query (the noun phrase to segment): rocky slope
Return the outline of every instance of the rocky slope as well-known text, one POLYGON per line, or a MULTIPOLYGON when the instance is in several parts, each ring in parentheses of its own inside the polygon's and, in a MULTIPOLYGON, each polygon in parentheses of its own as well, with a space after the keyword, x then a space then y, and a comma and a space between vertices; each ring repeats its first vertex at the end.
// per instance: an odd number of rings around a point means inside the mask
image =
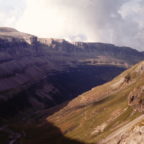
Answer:
POLYGON ((11 28, 0 27, 0 32, 0 114, 5 114, 3 113, 9 112, 9 109, 14 112, 26 108, 41 109, 59 104, 74 97, 79 94, 87 90, 96 85, 102 84, 110 80, 115 76, 122 72, 126 68, 130 66, 143 59, 144 59, 144 54, 133 49, 125 47, 118 47, 110 44, 96 43, 83 43, 81 42, 71 43, 62 39, 44 39, 28 34, 23 33, 11 28), (68 79, 64 81, 62 87, 61 85, 62 81, 60 81, 60 77, 64 76, 68 74, 68 79), (79 89, 79 85, 74 87, 75 83, 79 83, 83 89, 79 89), (91 74, 91 68, 94 71, 91 74), (107 68, 107 72, 103 73, 102 71, 106 71, 107 68), (87 75, 82 75, 83 72, 87 75), (68 84, 72 81, 71 85, 68 84), (94 74, 97 77, 93 77, 94 74), (70 77, 69 76, 73 75, 73 77, 70 77), (92 81, 91 85, 89 83, 92 81))

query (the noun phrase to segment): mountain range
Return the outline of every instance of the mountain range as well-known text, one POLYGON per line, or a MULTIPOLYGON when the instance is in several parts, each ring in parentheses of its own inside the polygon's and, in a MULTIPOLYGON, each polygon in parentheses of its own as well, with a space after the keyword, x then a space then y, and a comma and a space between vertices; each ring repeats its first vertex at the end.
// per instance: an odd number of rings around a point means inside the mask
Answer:
POLYGON ((144 110, 143 102, 144 88, 144 61, 144 53, 128 47, 116 46, 112 44, 99 43, 69 42, 63 39, 43 38, 20 32, 14 28, 1 27, 0 30, 0 141, 4 144, 70 144, 124 144, 122 143, 129 144, 129 142, 136 144, 143 139, 143 115, 141 114, 144 110))

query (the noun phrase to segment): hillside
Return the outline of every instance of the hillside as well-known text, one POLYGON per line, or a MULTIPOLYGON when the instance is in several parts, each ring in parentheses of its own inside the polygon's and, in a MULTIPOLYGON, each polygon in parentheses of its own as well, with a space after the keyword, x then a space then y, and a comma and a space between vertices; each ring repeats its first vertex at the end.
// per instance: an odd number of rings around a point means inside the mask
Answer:
POLYGON ((144 96, 143 98, 144 90, 144 60, 124 72, 115 78, 111 81, 103 85, 94 88, 80 95, 71 101, 52 108, 41 111, 39 111, 32 115, 28 115, 26 114, 21 117, 16 117, 9 120, 10 121, 0 120, 3 125, 0 129, 0 133, 2 136, 0 139, 3 143, 13 141, 18 142, 21 144, 42 144, 40 143, 47 144, 47 143, 54 144, 124 144, 122 143, 129 144, 131 143, 136 144, 142 143, 144 134, 143 130, 144 126, 144 117, 142 113, 144 110, 144 96), (12 140, 7 138, 13 135, 12 140))
MULTIPOLYGON (((62 134, 68 139, 74 139, 76 144, 77 144, 77 141, 88 144, 123 144, 125 141, 125 144, 129 144, 133 142, 133 144, 137 144, 143 140, 143 128, 144 116, 140 113, 144 111, 144 107, 143 103, 144 99, 143 95, 144 93, 144 62, 141 62, 121 74, 110 82, 100 86, 96 87, 89 91, 82 94, 73 100, 68 103, 63 105, 60 110, 55 109, 53 114, 45 118, 49 114, 49 110, 38 113, 43 117, 40 123, 44 123, 38 126, 37 129, 41 128, 43 133, 42 127, 46 130, 46 128, 50 128, 49 123, 55 127, 57 127, 62 134)), ((44 131, 44 135, 36 139, 31 139, 30 141, 26 138, 28 142, 33 142, 39 144, 42 139, 45 144, 48 139, 44 139, 48 136, 51 137, 57 137, 57 139, 51 139, 52 143, 56 144, 60 143, 62 137, 58 135, 56 131, 51 132, 53 130, 45 132, 44 131)), ((36 137, 40 132, 35 132, 36 137)), ((65 143, 65 141, 61 143, 65 143)))
POLYGON ((95 143, 97 142, 101 144, 121 144, 125 141, 126 144, 130 144, 131 141, 135 144, 138 144, 139 141, 143 139, 143 125, 144 117, 141 112, 143 112, 144 108, 143 101, 144 101, 143 97, 144 91, 144 62, 141 62, 123 73, 114 79, 110 82, 101 86, 95 88, 81 95, 67 104, 64 108, 57 112, 47 118, 47 121, 52 123, 60 129, 66 137, 87 143, 95 143))

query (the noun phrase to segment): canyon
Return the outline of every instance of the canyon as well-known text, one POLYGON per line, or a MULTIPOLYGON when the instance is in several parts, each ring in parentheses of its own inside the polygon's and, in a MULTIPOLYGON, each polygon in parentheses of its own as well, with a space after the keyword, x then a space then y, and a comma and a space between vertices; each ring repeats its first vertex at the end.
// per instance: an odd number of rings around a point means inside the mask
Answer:
POLYGON ((144 69, 144 53, 128 47, 116 46, 112 44, 100 43, 70 42, 63 39, 43 38, 20 32, 14 28, 1 27, 0 30, 0 141, 4 144, 10 143, 19 144, 47 144, 48 142, 51 144, 86 144, 105 143, 110 144, 115 141, 115 144, 121 144, 125 141, 128 142, 136 133, 136 143, 142 138, 138 131, 142 131, 143 125, 143 117, 142 113, 144 109, 143 103, 144 69), (129 132, 130 136, 125 134, 125 132, 129 132))

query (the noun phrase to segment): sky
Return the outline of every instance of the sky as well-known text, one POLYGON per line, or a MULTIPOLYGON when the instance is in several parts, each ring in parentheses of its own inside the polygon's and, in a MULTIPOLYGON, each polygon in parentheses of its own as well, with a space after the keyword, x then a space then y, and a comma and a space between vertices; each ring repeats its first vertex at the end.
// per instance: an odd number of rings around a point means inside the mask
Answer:
POLYGON ((70 41, 100 42, 110 43, 115 44, 121 46, 127 46, 132 47, 136 49, 144 51, 144 0, 0 0, 0 26, 13 27, 23 32, 24 32, 36 35, 40 37, 44 37, 49 38, 49 37, 58 38, 63 38, 70 41))

